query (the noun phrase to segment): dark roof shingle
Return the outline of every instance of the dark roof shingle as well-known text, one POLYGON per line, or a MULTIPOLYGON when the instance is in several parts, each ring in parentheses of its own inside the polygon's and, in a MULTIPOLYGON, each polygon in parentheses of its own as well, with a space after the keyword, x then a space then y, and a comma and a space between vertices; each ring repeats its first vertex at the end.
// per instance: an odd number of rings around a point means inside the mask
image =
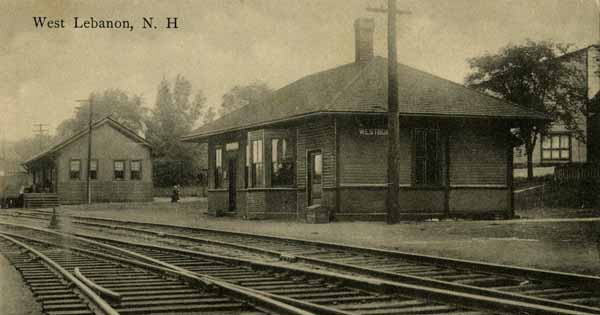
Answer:
MULTIPOLYGON (((360 113, 385 113, 387 109, 387 59, 380 57, 375 57, 367 64, 351 63, 304 77, 274 92, 261 103, 249 104, 193 131, 182 139, 191 140, 230 131, 264 125, 284 120, 302 117, 308 114, 319 113, 353 112, 360 113)), ((531 119, 548 120, 545 114, 505 101, 405 65, 398 64, 399 92, 399 115, 482 117, 513 119, 531 119)))

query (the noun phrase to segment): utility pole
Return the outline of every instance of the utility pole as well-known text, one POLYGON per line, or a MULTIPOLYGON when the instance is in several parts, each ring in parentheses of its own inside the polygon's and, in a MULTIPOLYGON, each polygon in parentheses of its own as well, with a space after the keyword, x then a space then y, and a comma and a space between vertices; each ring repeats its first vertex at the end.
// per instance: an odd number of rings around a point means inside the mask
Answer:
POLYGON ((397 61, 396 36, 396 15, 405 14, 410 14, 410 11, 402 11, 396 10, 396 0, 388 0, 388 8, 367 8, 367 11, 382 13, 387 13, 388 19, 387 41, 388 47, 388 143, 388 168, 387 173, 388 183, 387 198, 386 202, 387 206, 387 224, 393 224, 399 222, 399 165, 398 161, 399 145, 399 127, 398 94, 397 61))
POLYGON ((43 149, 43 143, 42 141, 43 135, 47 133, 48 131, 49 130, 45 128, 48 127, 48 124, 44 124, 38 123, 40 124, 34 124, 33 126, 37 128, 33 130, 34 132, 35 133, 39 135, 39 151, 41 152, 43 149))
POLYGON ((91 177, 90 175, 91 171, 91 167, 92 135, 93 103, 93 99, 91 98, 84 100, 77 100, 77 102, 88 103, 89 107, 88 128, 88 138, 87 161, 86 184, 87 202, 89 204, 91 204, 91 185, 90 181, 91 177))

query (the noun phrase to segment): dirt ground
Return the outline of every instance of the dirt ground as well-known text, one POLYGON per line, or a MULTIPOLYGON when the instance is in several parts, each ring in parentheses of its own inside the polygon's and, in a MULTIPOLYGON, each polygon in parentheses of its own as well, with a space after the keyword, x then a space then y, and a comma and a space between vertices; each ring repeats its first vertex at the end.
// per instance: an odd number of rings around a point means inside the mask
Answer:
POLYGON ((42 315, 41 309, 38 304, 34 301, 31 291, 26 287, 21 277, 14 267, 10 265, 9 261, 5 257, 0 254, 0 310, 1 314, 10 315, 42 315))
POLYGON ((64 213, 116 218, 161 223, 222 229, 334 242, 474 260, 596 275, 600 275, 600 211, 571 209, 536 209, 517 213, 525 219, 487 221, 445 220, 434 222, 404 222, 394 225, 388 225, 382 222, 336 222, 328 224, 309 224, 297 222, 276 220, 246 221, 231 217, 215 218, 206 215, 206 200, 197 198, 174 204, 160 200, 152 203, 122 204, 97 204, 89 206, 63 206, 58 210, 64 213))

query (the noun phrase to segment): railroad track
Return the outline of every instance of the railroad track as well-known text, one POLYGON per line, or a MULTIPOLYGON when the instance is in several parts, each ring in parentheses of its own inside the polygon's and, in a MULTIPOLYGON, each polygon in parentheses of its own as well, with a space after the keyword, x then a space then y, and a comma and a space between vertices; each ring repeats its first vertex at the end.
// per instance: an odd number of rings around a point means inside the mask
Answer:
MULTIPOLYGON (((186 275, 190 274, 210 282, 223 280, 262 296, 317 314, 454 314, 470 315, 491 313, 516 314, 590 314, 509 301, 418 286, 382 281, 373 281, 336 274, 280 266, 168 247, 119 241, 112 238, 91 237, 102 240, 101 243, 42 229, 10 224, 2 222, 2 233, 8 233, 5 228, 30 231, 35 231, 37 239, 42 238, 43 234, 60 235, 63 243, 76 244, 94 251, 84 250, 88 254, 95 253, 104 257, 108 253, 119 256, 121 260, 133 257, 144 264, 156 266, 186 275), (425 298, 416 299, 409 296, 420 296, 425 298), (471 310, 465 309, 465 305, 471 306, 471 310), (435 303, 431 300, 444 301, 435 303), (481 309, 494 310, 486 312, 481 309)), ((27 237, 29 241, 34 241, 31 237, 27 237)))
MULTIPOLYGON (((70 251, 83 252, 89 262, 92 251, 105 259, 109 257, 127 262, 132 257, 144 264, 156 266, 184 274, 192 274, 210 282, 221 281, 241 287, 254 293, 315 314, 349 315, 354 314, 422 314, 480 315, 493 313, 476 310, 469 310, 451 303, 440 303, 398 295, 398 288, 381 283, 327 273, 295 269, 220 256, 163 247, 130 243, 108 239, 101 239, 105 245, 90 241, 84 241, 80 238, 60 238, 54 242, 74 244, 70 251), (88 248, 83 250, 77 247, 88 248)), ((35 240, 32 238, 56 238, 60 234, 19 226, 3 225, 0 234, 40 244, 44 247, 52 247, 49 242, 35 240)), ((110 286, 111 282, 101 280, 111 276, 105 273, 102 267, 94 266, 91 278, 96 282, 118 292, 122 285, 132 287, 127 278, 118 280, 119 286, 110 286)), ((462 303, 478 300, 454 294, 444 297, 444 292, 421 288, 423 294, 434 298, 436 294, 443 298, 455 300, 463 299, 462 303)), ((499 310, 506 307, 499 301, 484 300, 477 302, 499 310)), ((78 260, 61 262, 75 268, 78 260)), ((509 312, 515 308, 508 307, 503 313, 516 314, 521 312, 509 312)), ((138 279, 147 285, 147 281, 155 281, 144 278, 138 279)), ((159 288, 167 287, 166 284, 156 283, 159 288)), ((147 301, 153 301, 162 297, 158 295, 147 301)), ((119 313, 124 314, 124 309, 116 308, 119 313)), ((412 287, 413 292, 420 288, 412 287)), ((402 287, 408 291, 410 287, 402 287)))
POLYGON ((210 281, 183 273, 125 258, 106 254, 106 250, 87 244, 87 250, 64 244, 73 242, 71 240, 27 231, 18 233, 0 233, 0 253, 6 256, 18 270, 40 304, 44 313, 50 315, 85 315, 102 314, 107 315, 130 314, 228 314, 259 315, 263 314, 302 315, 320 314, 302 310, 294 307, 248 291, 240 287, 215 281, 210 281), (47 237, 51 240, 40 240, 47 237))
MULTIPOLYGON (((382 279, 487 296, 594 314, 600 314, 599 282, 600 278, 594 277, 499 265, 381 250, 327 243, 208 229, 187 228, 165 225, 82 217, 71 217, 72 223, 95 228, 127 231, 154 236, 161 240, 168 238, 176 239, 180 246, 200 245, 198 248, 206 248, 205 243, 215 247, 237 249, 236 256, 241 251, 294 261, 325 266, 333 270, 342 270, 356 274, 368 275, 382 279)), ((46 212, 32 215, 38 218, 48 217, 46 212)))

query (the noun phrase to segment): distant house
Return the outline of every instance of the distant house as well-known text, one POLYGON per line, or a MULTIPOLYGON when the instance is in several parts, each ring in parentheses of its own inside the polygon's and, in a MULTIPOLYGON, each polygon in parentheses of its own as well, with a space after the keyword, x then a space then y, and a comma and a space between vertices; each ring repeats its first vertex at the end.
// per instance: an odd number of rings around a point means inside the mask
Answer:
POLYGON ((22 188, 27 186, 30 184, 29 177, 21 165, 16 159, 16 157, 11 157, 10 159, 4 158, 0 160, 0 207, 10 207, 17 206, 22 188))
MULTIPOLYGON (((192 142, 207 142, 209 147, 209 186, 208 201, 209 213, 218 214, 229 211, 245 218, 305 217, 309 206, 318 204, 328 209, 333 219, 383 219, 386 211, 387 177, 387 59, 373 56, 373 20, 360 19, 355 22, 356 44, 355 62, 304 77, 276 91, 263 102, 250 104, 197 129, 181 140, 192 142)), ((512 156, 514 140, 509 130, 524 120, 547 120, 546 115, 487 95, 413 68, 398 64, 400 121, 400 208, 396 209, 401 217, 459 215, 496 215, 508 217, 512 215, 512 156)))
MULTIPOLYGON (((562 121, 553 121, 548 132, 539 136, 532 155, 534 166, 539 167, 554 166, 574 162, 591 162, 600 160, 600 116, 594 114, 593 108, 587 108, 592 113, 586 117, 579 115, 578 122, 582 129, 585 141, 577 139, 574 132, 567 129, 562 121)), ((591 107, 597 107, 600 100, 600 46, 593 45, 559 57, 567 63, 582 71, 585 76, 584 84, 591 107)), ((517 168, 526 167, 527 159, 525 148, 523 146, 515 148, 514 163, 517 168)))
MULTIPOLYGON (((96 202, 151 201, 153 196, 151 148, 148 142, 134 132, 110 117, 106 117, 94 123, 92 130, 92 151, 90 165, 91 201, 96 202)), ((42 152, 23 163, 33 180, 34 193, 56 194, 61 204, 75 204, 87 202, 87 188, 88 130, 84 130, 42 152)))

